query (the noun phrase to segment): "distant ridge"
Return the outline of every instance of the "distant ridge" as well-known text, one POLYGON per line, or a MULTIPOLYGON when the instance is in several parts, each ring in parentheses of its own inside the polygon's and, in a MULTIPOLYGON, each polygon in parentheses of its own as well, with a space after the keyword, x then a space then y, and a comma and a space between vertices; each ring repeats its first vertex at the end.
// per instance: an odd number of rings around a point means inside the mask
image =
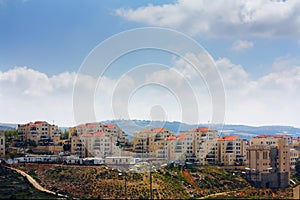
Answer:
MULTIPOLYGON (((131 138, 133 133, 141 131, 143 129, 150 129, 156 127, 163 127, 168 129, 176 134, 185 131, 195 128, 200 127, 208 127, 208 124, 189 124, 178 122, 170 122, 168 121, 164 122, 160 121, 140 120, 107 120, 102 123, 110 123, 117 124, 123 131, 129 135, 129 139, 131 138)), ((248 139, 255 136, 262 134, 269 134, 273 135, 282 134, 287 134, 293 137, 300 137, 300 128, 296 128, 291 126, 280 126, 276 125, 272 126, 258 126, 260 127, 241 125, 227 125, 225 124, 222 130, 219 130, 219 136, 230 135, 236 135, 242 137, 240 138, 248 139)))
MULTIPOLYGON (((117 124, 124 132, 128 134, 128 139, 132 139, 132 135, 136 132, 138 132, 144 129, 149 129, 157 127, 163 127, 168 129, 176 134, 185 131, 195 128, 200 127, 209 127, 209 124, 191 124, 183 123, 176 121, 171 122, 169 121, 164 122, 162 121, 138 120, 106 120, 101 123, 108 123, 117 124)), ((280 126, 276 125, 272 126, 259 126, 235 125, 225 124, 222 130, 219 130, 219 136, 230 135, 236 135, 242 137, 240 138, 248 139, 254 136, 262 134, 269 134, 273 135, 280 134, 287 134, 293 137, 300 137, 300 129, 292 126, 280 126)), ((17 124, 0 123, 0 130, 12 130, 17 128, 17 124)), ((63 131, 68 129, 68 127, 58 127, 63 131)))

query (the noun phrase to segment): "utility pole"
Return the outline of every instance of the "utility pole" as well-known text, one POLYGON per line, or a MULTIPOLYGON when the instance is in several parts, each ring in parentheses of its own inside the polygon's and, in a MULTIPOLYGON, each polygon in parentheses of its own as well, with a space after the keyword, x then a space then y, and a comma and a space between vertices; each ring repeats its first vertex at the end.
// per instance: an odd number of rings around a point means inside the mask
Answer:
POLYGON ((152 183, 152 169, 150 169, 150 200, 154 199, 153 198, 153 194, 152 183))
POLYGON ((127 199, 127 187, 126 183, 127 179, 126 181, 127 176, 127 172, 124 172, 124 180, 125 184, 124 182, 125 186, 125 189, 124 187, 125 191, 125 199, 127 199))
POLYGON ((258 197, 260 197, 260 180, 259 173, 260 173, 257 169, 257 187, 258 193, 258 197))

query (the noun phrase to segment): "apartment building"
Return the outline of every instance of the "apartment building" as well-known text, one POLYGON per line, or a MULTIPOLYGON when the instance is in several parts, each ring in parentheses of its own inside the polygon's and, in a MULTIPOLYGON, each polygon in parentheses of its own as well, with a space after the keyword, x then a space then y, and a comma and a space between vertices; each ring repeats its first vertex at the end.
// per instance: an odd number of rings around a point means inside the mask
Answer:
POLYGON ((212 164, 216 163, 218 155, 217 156, 218 151, 217 140, 218 135, 216 131, 211 130, 207 128, 196 128, 198 129, 193 129, 175 136, 170 136, 165 139, 167 149, 166 150, 168 154, 168 159, 171 160, 197 162, 202 165, 210 163, 212 164))
POLYGON ((30 122, 26 124, 18 124, 18 132, 23 138, 23 140, 31 140, 35 141, 37 145, 56 145, 59 143, 60 137, 60 132, 58 128, 58 126, 49 124, 48 122, 44 121, 35 121, 34 123, 30 122))
POLYGON ((217 156, 217 144, 218 132, 210 129, 206 127, 201 127, 199 128, 193 129, 189 131, 188 132, 194 136, 193 139, 193 148, 196 159, 199 163, 199 164, 203 165, 211 163, 211 164, 216 162, 217 156))
POLYGON ((291 170, 294 170, 296 165, 296 161, 297 162, 299 157, 300 151, 294 148, 290 148, 290 166, 291 170))
POLYGON ((71 138, 74 136, 79 136, 86 133, 90 133, 103 132, 108 133, 112 135, 116 135, 118 137, 118 141, 117 141, 120 146, 124 146, 126 143, 127 142, 126 137, 127 135, 115 124, 104 124, 96 122, 95 123, 91 123, 81 124, 77 126, 69 128, 69 138, 71 138))
POLYGON ((269 135, 267 141, 265 137, 260 138, 263 140, 259 142, 258 138, 254 138, 250 140, 250 145, 247 151, 247 170, 248 179, 252 181, 257 185, 260 185, 261 187, 274 188, 283 188, 289 186, 290 172, 290 150, 285 139, 281 138, 277 138, 275 145, 273 139, 269 135), (255 143, 260 143, 262 144, 253 144, 255 143), (267 143, 263 142, 269 142, 267 143))
POLYGON ((78 135, 73 135, 71 139, 71 154, 76 156, 80 158, 82 158, 86 157, 87 153, 87 151, 86 151, 82 137, 78 135))
POLYGON ((163 140, 169 136, 173 136, 172 132, 165 128, 153 128, 151 129, 142 130, 142 131, 135 134, 133 140, 133 150, 137 155, 137 157, 156 157, 163 158, 167 157, 167 147, 166 149, 167 142, 163 140))
POLYGON ((74 127, 70 127, 69 130, 69 138, 72 138, 73 136, 77 136, 81 135, 85 133, 89 133, 100 132, 104 131, 103 128, 103 124, 95 122, 96 123, 91 123, 81 124, 74 127))
POLYGON ((86 153, 85 152, 85 157, 99 157, 116 156, 120 156, 120 150, 121 150, 117 145, 116 147, 118 137, 116 136, 118 135, 113 135, 108 132, 96 132, 94 133, 85 133, 80 137, 82 137, 82 141, 84 145, 86 153))
POLYGON ((283 134, 284 135, 277 135, 275 136, 267 134, 264 134, 260 135, 250 139, 250 145, 275 145, 276 147, 278 139, 282 139, 284 141, 289 145, 292 144, 293 140, 291 136, 283 134))
POLYGON ((73 127, 69 129, 69 135, 71 138, 71 153, 79 157, 89 157, 93 156, 100 157, 113 156, 117 156, 121 155, 121 147, 127 142, 125 133, 116 125, 114 124, 89 123, 88 123, 87 124, 83 124, 73 127))
POLYGON ((183 133, 176 136, 170 136, 166 138, 165 139, 165 140, 167 143, 168 160, 177 161, 185 161, 190 158, 192 158, 196 155, 194 155, 193 144, 194 135, 186 132, 187 133, 183 133))
POLYGON ((235 136, 224 136, 226 137, 219 138, 217 139, 218 147, 218 159, 219 163, 226 166, 233 165, 238 164, 236 165, 241 165, 245 163, 246 161, 246 156, 247 152, 246 150, 248 146, 247 141, 240 138, 241 137, 235 136))
POLYGON ((0 159, 4 159, 5 157, 5 132, 4 131, 0 131, 0 159))

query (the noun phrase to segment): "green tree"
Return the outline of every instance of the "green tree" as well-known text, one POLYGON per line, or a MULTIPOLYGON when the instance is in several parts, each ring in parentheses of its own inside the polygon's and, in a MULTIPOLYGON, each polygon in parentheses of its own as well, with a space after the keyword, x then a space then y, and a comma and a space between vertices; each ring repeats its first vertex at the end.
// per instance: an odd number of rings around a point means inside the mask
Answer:
POLYGON ((71 147, 71 145, 69 144, 64 144, 63 147, 64 151, 70 151, 71 147))
POLYGON ((61 135, 61 139, 68 139, 69 136, 69 132, 65 129, 63 133, 61 135))

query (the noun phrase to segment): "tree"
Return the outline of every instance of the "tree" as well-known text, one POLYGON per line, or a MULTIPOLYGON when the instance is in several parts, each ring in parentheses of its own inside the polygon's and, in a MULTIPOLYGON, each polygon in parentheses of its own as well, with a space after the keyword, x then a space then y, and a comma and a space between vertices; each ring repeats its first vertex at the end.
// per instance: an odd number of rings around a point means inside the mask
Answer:
POLYGON ((61 139, 68 139, 69 136, 69 132, 65 129, 63 133, 61 135, 61 139))
POLYGON ((71 145, 69 144, 64 144, 63 147, 64 151, 70 151, 71 147, 71 145))

